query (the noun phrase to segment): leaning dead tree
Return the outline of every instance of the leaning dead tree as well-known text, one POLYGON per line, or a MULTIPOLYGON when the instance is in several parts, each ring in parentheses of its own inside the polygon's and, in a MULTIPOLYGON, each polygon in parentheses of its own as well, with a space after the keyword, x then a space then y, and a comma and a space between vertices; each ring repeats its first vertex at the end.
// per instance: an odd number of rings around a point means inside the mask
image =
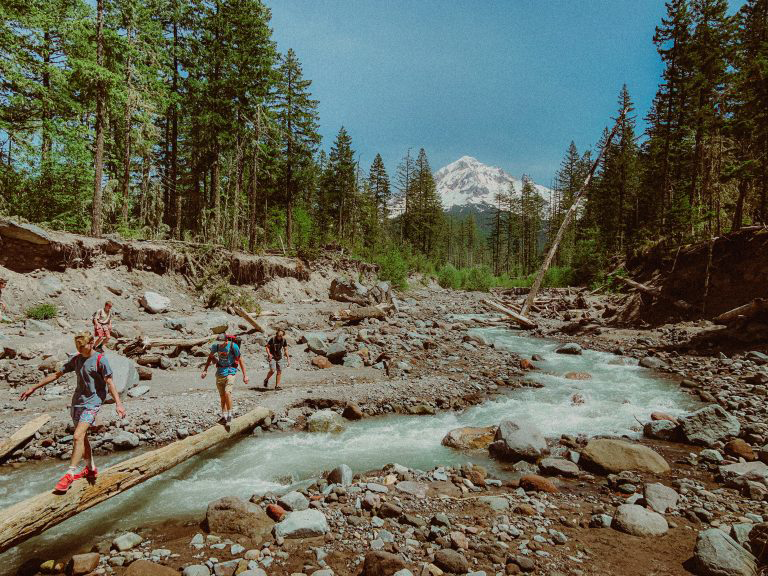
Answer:
POLYGON ((580 200, 586 195, 586 191, 593 176, 605 152, 610 145, 627 113, 627 108, 624 108, 617 119, 612 130, 591 167, 582 185, 576 194, 572 204, 566 214, 554 240, 551 245, 546 257, 538 271, 521 311, 521 316, 526 317, 534 303, 537 294, 540 289, 545 275, 552 262, 564 235, 571 222, 575 216, 580 200))
POLYGON ((56 525, 181 463, 193 456, 219 443, 249 431, 273 414, 268 408, 258 407, 248 413, 233 420, 227 428, 218 424, 198 434, 124 461, 101 472, 93 485, 85 479, 76 480, 67 493, 61 495, 47 492, 20 502, 0 512, 0 553, 56 525))

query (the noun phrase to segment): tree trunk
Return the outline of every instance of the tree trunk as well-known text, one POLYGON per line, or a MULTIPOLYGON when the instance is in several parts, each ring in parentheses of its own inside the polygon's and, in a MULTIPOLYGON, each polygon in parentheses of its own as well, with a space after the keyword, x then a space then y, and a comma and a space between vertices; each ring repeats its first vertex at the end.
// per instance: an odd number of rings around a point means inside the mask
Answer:
POLYGON ((272 414, 267 408, 258 407, 250 412, 232 421, 227 428, 218 424, 202 432, 153 451, 147 452, 101 471, 97 480, 92 485, 85 479, 77 479, 66 494, 43 493, 13 505, 0 513, 0 553, 64 521, 157 475, 222 442, 249 431, 272 414))
MULTIPOLYGON (((94 187, 92 213, 92 225, 91 232, 94 237, 100 237, 102 233, 102 184, 104 137, 105 105, 106 96, 103 81, 99 79, 97 88, 96 105, 94 172, 94 187)), ((101 68, 104 64, 104 40, 103 36, 104 20, 104 0, 97 0, 97 32, 96 36, 97 50, 97 65, 101 68)))
POLYGON ((127 89, 126 104, 124 114, 124 150, 123 163, 121 219, 123 226, 127 227, 129 215, 130 195, 130 173, 131 149, 132 102, 131 59, 132 33, 132 27, 130 22, 126 29, 129 48, 126 57, 126 64, 125 77, 127 89))
MULTIPOLYGON (((173 202, 173 224, 174 228, 173 235, 176 239, 181 239, 182 219, 182 200, 178 186, 178 102, 172 101, 171 132, 170 139, 171 151, 170 172, 169 176, 171 187, 171 194, 173 202)), ((178 26, 176 20, 177 15, 174 13, 173 32, 173 65, 172 94, 174 98, 178 93, 179 65, 177 50, 178 44, 178 26)))
POLYGON ((253 144, 252 156, 248 194, 249 196, 249 251, 254 253, 257 240, 257 214, 258 210, 257 203, 258 162, 259 143, 260 135, 260 108, 257 108, 257 115, 255 141, 253 144))

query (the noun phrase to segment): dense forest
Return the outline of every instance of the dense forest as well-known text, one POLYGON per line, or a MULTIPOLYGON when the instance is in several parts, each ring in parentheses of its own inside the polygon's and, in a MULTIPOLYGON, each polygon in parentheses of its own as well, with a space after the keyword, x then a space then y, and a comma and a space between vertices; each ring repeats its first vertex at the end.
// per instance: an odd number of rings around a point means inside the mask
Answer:
MULTIPOLYGON (((257 252, 270 248, 308 256, 329 245, 380 263, 390 276, 400 279, 409 268, 436 274, 445 285, 482 287, 491 282, 523 281, 538 266, 543 249, 578 194, 594 153, 571 144, 555 177, 552 197, 544 201, 527 178, 521 193, 500 194, 485 236, 473 216, 458 218, 444 214, 426 151, 405 151, 395 174, 389 175, 379 154, 370 166, 361 166, 349 133, 341 126, 333 143, 322 145, 317 104, 296 52, 279 53, 272 38, 269 9, 259 0, 3 0, 0 9, 0 213, 95 236, 116 232, 126 237, 187 239, 257 252)), ((660 240, 678 243, 704 239, 746 225, 766 222, 768 190, 768 0, 748 0, 736 14, 729 14, 727 0, 671 0, 653 38, 666 68, 643 133, 638 133, 636 115, 626 86, 619 93, 616 118, 623 109, 618 134, 606 149, 573 228, 563 238, 551 282, 589 282, 615 264, 615 260, 660 240)))

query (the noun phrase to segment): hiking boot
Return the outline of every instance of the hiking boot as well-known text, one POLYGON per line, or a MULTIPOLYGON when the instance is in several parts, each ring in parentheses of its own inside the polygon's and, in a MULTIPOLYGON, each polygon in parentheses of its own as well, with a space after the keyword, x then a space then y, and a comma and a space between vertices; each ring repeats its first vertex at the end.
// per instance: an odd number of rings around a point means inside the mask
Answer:
POLYGON ((72 474, 68 472, 59 480, 55 487, 55 492, 67 492, 70 487, 75 480, 75 478, 72 474))

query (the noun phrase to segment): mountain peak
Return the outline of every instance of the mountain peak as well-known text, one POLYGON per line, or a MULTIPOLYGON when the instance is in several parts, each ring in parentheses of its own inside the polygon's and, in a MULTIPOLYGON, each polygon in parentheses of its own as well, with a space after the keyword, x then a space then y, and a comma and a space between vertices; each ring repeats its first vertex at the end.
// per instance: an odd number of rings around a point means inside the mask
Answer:
MULTIPOLYGON (((484 164, 473 157, 466 155, 443 167, 435 173, 435 183, 445 209, 449 210, 454 206, 477 205, 484 205, 488 207, 495 205, 496 195, 500 193, 508 193, 510 189, 519 194, 522 189, 522 181, 513 177, 500 168, 484 164)), ((543 186, 535 185, 536 189, 543 198, 547 199, 549 190, 543 186)))

